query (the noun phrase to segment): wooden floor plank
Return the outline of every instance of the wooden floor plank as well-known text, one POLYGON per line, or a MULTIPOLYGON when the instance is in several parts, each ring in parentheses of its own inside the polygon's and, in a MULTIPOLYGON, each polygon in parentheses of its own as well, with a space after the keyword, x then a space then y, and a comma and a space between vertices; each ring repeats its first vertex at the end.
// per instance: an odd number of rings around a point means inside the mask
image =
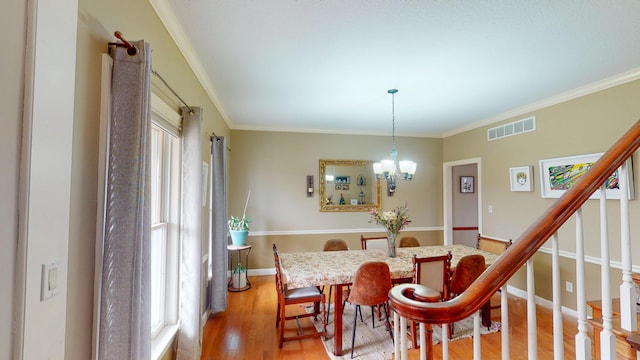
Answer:
MULTIPOLYGON (((278 348, 278 331, 275 325, 277 301, 274 276, 255 276, 250 278, 252 288, 243 292, 229 292, 229 305, 227 311, 211 316, 204 327, 202 360, 227 360, 316 359, 328 359, 324 346, 319 338, 285 342, 283 348, 278 348)), ((527 359, 526 300, 509 296, 510 327, 509 331, 511 348, 510 355, 512 360, 527 359)), ((540 359, 553 357, 552 311, 538 305, 537 309, 538 345, 538 355, 540 359)), ((567 315, 563 316, 565 359, 575 358, 574 339, 577 321, 575 317, 567 315)), ((501 348, 501 332, 481 336, 483 358, 489 359, 500 358, 501 348)), ((449 342, 450 359, 472 359, 472 338, 449 342)), ((434 359, 441 359, 441 346, 437 344, 434 348, 434 359)), ((286 328, 288 332, 297 332, 295 322, 289 321, 286 328)), ((500 309, 494 309, 491 316, 495 320, 499 320, 500 309)), ((309 318, 300 320, 303 326, 313 326, 309 318)), ((414 353, 411 358, 418 359, 419 353, 414 353)), ((301 308, 295 310, 301 313, 305 310, 301 308)), ((287 311, 294 311, 291 306, 287 311)))

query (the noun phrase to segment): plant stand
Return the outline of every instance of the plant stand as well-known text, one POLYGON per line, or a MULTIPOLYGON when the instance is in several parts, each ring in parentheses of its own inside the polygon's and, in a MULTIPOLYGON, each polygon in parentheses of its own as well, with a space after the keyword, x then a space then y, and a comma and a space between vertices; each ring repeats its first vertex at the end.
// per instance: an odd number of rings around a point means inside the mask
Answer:
MULTIPOLYGON (((251 286, 250 282, 246 276, 247 272, 242 273, 238 274, 231 273, 242 260, 242 251, 246 251, 245 254, 244 265, 245 269, 248 269, 248 260, 252 245, 237 245, 229 244, 227 246, 228 250, 229 262, 231 271, 228 283, 228 290, 232 292, 236 292, 248 290, 251 286), (246 277, 246 285, 239 287, 234 287, 233 277, 235 276, 246 277), (236 256, 233 255, 235 250, 236 256), (234 263, 234 257, 236 261, 234 263)), ((237 286, 238 279, 236 279, 236 284, 237 286)))

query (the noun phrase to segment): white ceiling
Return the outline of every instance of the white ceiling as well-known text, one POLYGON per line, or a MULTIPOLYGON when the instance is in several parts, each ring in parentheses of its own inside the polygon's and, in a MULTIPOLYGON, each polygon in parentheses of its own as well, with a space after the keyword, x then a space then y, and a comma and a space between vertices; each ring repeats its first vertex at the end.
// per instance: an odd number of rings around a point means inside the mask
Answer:
POLYGON ((613 78, 638 78, 640 71, 640 0, 595 1, 539 1, 297 0, 150 0, 232 129, 238 129, 371 134, 391 134, 391 97, 386 90, 398 88, 395 100, 396 130, 397 135, 441 136, 522 113, 540 104, 567 97, 578 88, 583 92, 595 83, 606 84, 613 78))

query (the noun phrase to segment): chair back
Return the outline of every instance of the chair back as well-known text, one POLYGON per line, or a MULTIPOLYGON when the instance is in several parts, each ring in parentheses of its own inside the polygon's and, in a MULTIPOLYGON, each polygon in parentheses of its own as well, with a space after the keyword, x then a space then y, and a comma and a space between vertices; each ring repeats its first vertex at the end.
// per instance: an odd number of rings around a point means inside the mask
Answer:
POLYGON ((497 239, 485 237, 478 233, 477 238, 477 246, 476 244, 477 249, 487 251, 499 255, 505 252, 510 245, 512 245, 512 240, 505 241, 497 239))
POLYGON ((374 249, 386 249, 387 247, 387 237, 385 236, 369 237, 365 237, 361 234, 361 245, 363 250, 374 249))
POLYGON ((347 243, 344 240, 340 239, 329 239, 331 240, 327 240, 324 244, 323 251, 340 251, 349 250, 347 243))
POLYGON ((478 254, 468 255, 461 258, 458 262, 451 278, 449 289, 450 293, 458 295, 465 291, 485 269, 485 260, 483 256, 478 254))
POLYGON ((388 294, 392 287, 390 272, 388 265, 384 262, 368 262, 360 265, 355 274, 350 292, 347 301, 352 304, 371 306, 381 304, 386 302, 388 298, 388 294))
POLYGON ((284 294, 285 293, 285 289, 284 284, 282 280, 281 270, 278 252, 275 244, 273 244, 273 248, 275 267, 276 272, 275 273, 276 290, 280 293, 284 294))
POLYGON ((414 237, 412 236, 405 236, 400 239, 398 247, 419 247, 420 245, 419 241, 414 237))
POLYGON ((452 256, 450 251, 447 255, 427 257, 422 257, 420 258, 415 255, 413 256, 412 261, 414 272, 414 276, 413 283, 424 285, 440 292, 441 296, 441 300, 448 300, 448 290, 451 260, 452 256))

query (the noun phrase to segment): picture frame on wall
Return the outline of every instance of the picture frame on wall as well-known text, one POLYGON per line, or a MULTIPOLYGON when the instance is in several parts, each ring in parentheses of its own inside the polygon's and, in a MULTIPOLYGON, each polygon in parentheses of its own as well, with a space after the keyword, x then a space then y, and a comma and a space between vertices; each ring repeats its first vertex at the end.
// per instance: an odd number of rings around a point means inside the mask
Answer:
POLYGON ((509 169, 510 183, 510 190, 513 192, 521 191, 525 192, 529 192, 533 191, 533 166, 521 166, 519 167, 513 167, 509 169))
MULTIPOLYGON (((541 194, 542 198, 558 198, 562 195, 578 181, 604 153, 589 154, 540 160, 541 194)), ((605 181, 606 193, 606 199, 620 199, 621 195, 620 188, 620 181, 626 180, 628 183, 628 199, 634 199, 633 169, 631 158, 626 162, 627 168, 627 174, 626 179, 620 179, 620 169, 617 170, 605 181)), ((601 190, 596 190, 590 197, 590 199, 599 199, 601 190)))
POLYGON ((474 177, 472 176, 460 176, 460 193, 474 193, 475 189, 474 182, 474 177))

